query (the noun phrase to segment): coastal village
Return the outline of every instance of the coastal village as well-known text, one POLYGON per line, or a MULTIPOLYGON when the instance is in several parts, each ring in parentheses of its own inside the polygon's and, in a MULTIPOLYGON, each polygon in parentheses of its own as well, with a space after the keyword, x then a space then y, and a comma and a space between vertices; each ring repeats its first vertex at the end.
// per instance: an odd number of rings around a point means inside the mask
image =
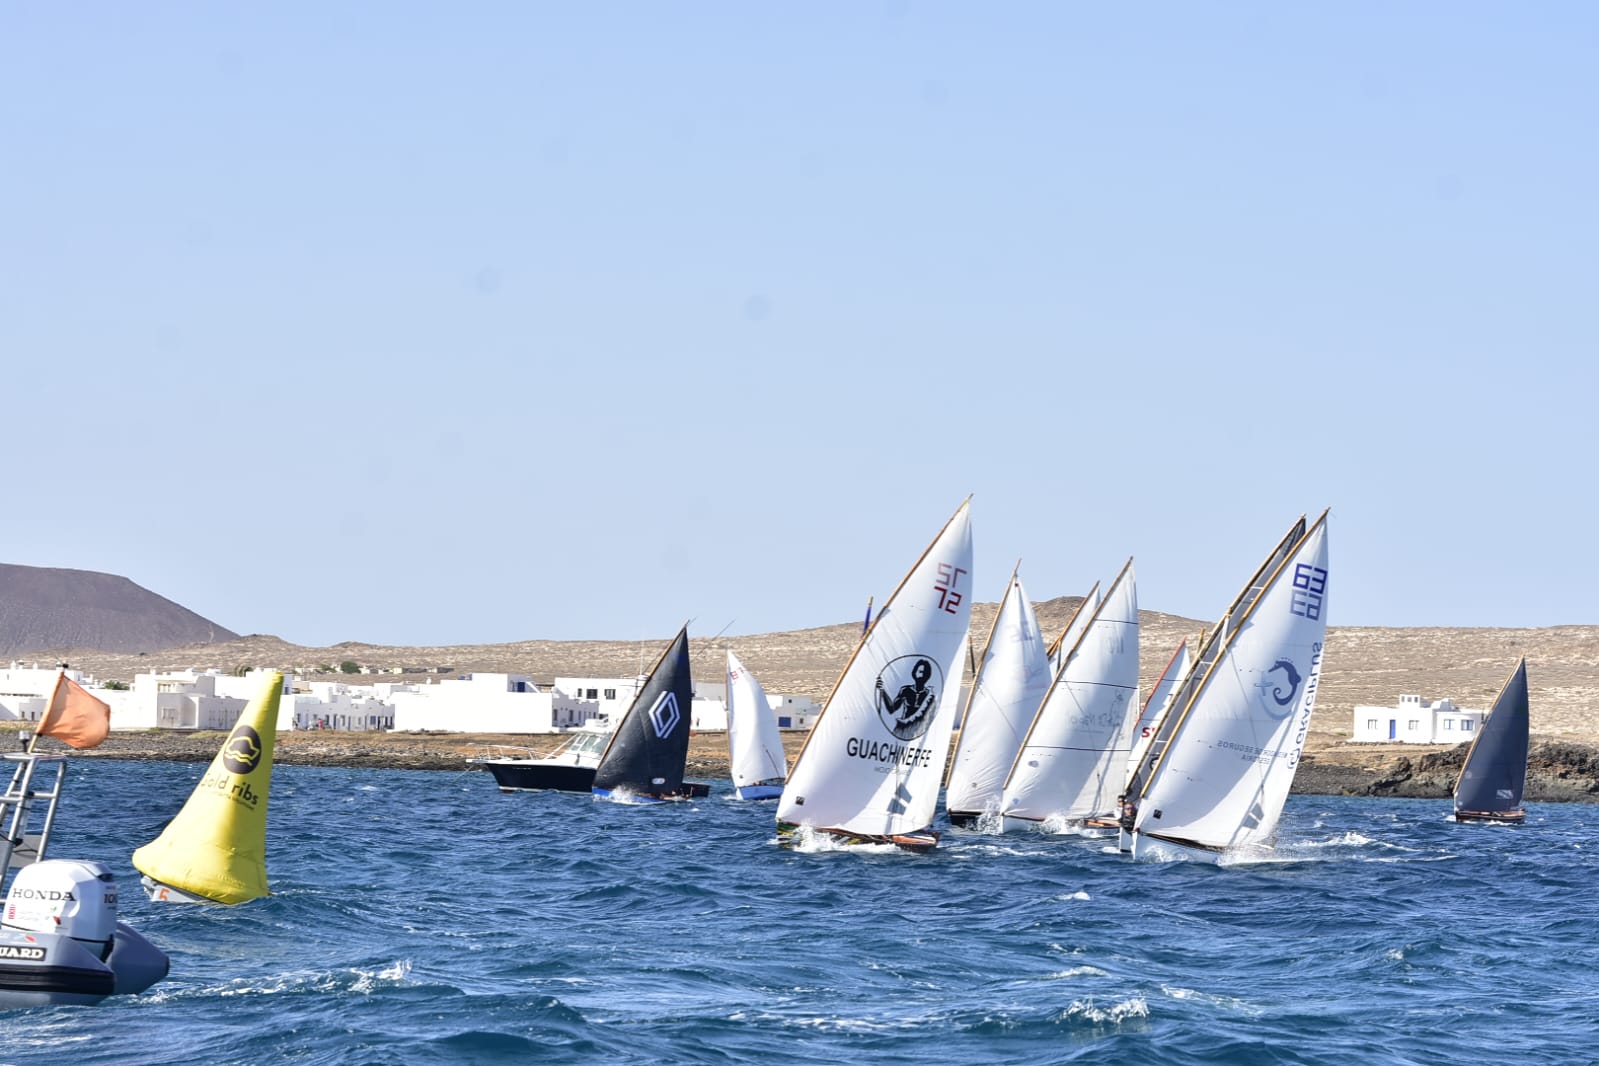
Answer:
MULTIPOLYGON (((373 675, 368 683, 286 674, 277 723, 279 732, 309 731, 549 735, 616 722, 636 695, 643 678, 558 677, 544 686, 521 674, 476 672, 464 675, 412 681, 382 680, 373 675)), ((230 729, 251 697, 258 693, 267 670, 251 669, 236 675, 197 669, 137 674, 129 685, 110 687, 68 665, 63 672, 109 706, 112 731, 166 730, 185 732, 230 729)), ((0 671, 0 724, 11 722, 22 728, 41 719, 62 667, 37 663, 14 662, 0 671)), ((695 732, 727 731, 726 685, 719 683, 698 683, 689 716, 695 732)), ((804 695, 770 694, 768 700, 781 730, 808 731, 820 707, 804 695)))

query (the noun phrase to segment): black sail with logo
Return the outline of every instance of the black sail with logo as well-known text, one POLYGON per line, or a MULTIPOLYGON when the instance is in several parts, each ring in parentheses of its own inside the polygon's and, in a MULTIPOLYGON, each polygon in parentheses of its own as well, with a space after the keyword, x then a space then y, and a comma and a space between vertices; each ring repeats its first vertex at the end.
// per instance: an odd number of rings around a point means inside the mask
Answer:
POLYGON ((1529 696, 1524 659, 1512 673, 1482 724, 1469 752, 1456 788, 1455 810, 1482 812, 1508 812, 1520 808, 1526 776, 1529 739, 1529 696))
POLYGON ((655 665, 642 688, 614 732, 596 770, 593 788, 597 791, 629 790, 642 794, 666 795, 682 791, 689 740, 692 685, 686 625, 655 665))

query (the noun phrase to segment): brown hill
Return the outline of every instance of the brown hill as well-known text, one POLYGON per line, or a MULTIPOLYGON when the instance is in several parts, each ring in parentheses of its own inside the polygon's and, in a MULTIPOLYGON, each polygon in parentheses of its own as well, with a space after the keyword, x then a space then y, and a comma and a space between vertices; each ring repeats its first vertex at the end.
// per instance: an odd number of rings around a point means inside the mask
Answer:
POLYGON ((0 656, 15 656, 68 648, 124 653, 157 652, 180 645, 196 646, 236 640, 238 635, 120 576, 88 571, 0 564, 0 656))
MULTIPOLYGON (((1486 708, 1519 656, 1528 658, 1533 733, 1599 743, 1599 626, 1563 626, 1537 629, 1333 627, 1330 632, 1312 733, 1321 745, 1338 744, 1348 736, 1355 704, 1390 705, 1403 693, 1419 693, 1429 698, 1447 696, 1468 707, 1486 708)), ((57 647, 51 651, 103 679, 130 680, 136 672, 193 667, 237 670, 257 665, 292 669, 305 675, 349 661, 376 670, 401 669, 408 675, 392 679, 420 681, 424 673, 515 672, 546 682, 555 676, 627 676, 647 668, 671 634, 663 633, 654 641, 528 641, 493 645, 386 647, 351 642, 321 649, 291 645, 271 636, 249 636, 222 643, 189 644, 139 655, 57 647)), ((725 650, 731 647, 770 692, 825 696, 851 652, 860 630, 858 621, 825 627, 745 636, 692 639, 695 673, 705 681, 720 680, 725 650)), ((1198 636, 1202 622, 1145 610, 1141 614, 1144 685, 1147 691, 1181 639, 1198 636)), ((1058 632, 1081 599, 1067 596, 1037 605, 1045 632, 1058 632)), ((973 637, 979 650, 998 605, 974 606, 973 637)))

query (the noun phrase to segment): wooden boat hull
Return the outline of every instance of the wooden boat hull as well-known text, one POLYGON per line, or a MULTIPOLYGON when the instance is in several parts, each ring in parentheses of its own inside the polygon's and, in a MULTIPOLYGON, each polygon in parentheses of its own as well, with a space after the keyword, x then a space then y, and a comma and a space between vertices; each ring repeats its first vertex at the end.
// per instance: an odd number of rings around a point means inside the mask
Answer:
POLYGON ((1525 809, 1517 809, 1512 811, 1496 812, 1484 812, 1461 810, 1455 810, 1454 817, 1456 822, 1471 822, 1489 824, 1511 824, 1515 825, 1524 824, 1526 816, 1525 809))
POLYGON ((804 827, 780 822, 778 830, 783 843, 792 844, 803 828, 809 828, 813 832, 826 834, 842 845, 890 845, 909 852, 921 854, 935 850, 941 835, 931 829, 907 833, 879 835, 856 833, 839 829, 823 827, 804 827))
POLYGON ((1167 862, 1172 861, 1188 861, 1219 865, 1227 852, 1223 850, 1140 832, 1119 829, 1118 850, 1137 861, 1167 862))
POLYGON ((492 774, 501 792, 554 790, 576 792, 588 792, 592 787, 595 775, 595 767, 524 759, 484 759, 477 762, 492 774))
POLYGON ((763 784, 758 784, 735 787, 735 795, 742 800, 763 800, 780 798, 783 790, 783 784, 763 784))
POLYGON ((646 793, 620 789, 614 790, 595 787, 591 788, 592 794, 600 798, 623 800, 630 803, 642 805, 676 802, 707 797, 710 793, 710 786, 704 783, 684 781, 680 791, 665 793, 646 793))

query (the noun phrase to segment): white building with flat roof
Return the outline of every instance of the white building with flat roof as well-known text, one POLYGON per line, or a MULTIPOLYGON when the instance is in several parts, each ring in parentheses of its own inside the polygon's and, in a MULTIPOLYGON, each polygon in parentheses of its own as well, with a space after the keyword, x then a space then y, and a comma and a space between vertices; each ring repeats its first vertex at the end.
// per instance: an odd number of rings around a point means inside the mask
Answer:
POLYGON ((1447 698, 1425 702, 1420 695, 1409 694, 1401 696, 1397 707, 1381 707, 1358 705, 1354 708, 1351 742, 1373 743, 1449 744, 1472 741, 1487 712, 1459 707, 1447 698))
POLYGON ((410 686, 389 696, 394 711, 392 728, 396 731, 441 731, 482 733, 550 733, 581 726, 602 714, 600 700, 583 698, 557 688, 542 692, 526 675, 495 673, 476 673, 463 678, 450 679, 433 684, 410 686))
MULTIPOLYGON (((58 676, 64 671, 57 665, 44 666, 37 663, 13 662, 0 671, 0 722, 13 721, 21 723, 36 722, 40 719, 55 688, 58 676)), ((87 687, 94 685, 93 679, 68 667, 65 671, 67 677, 87 687)))

